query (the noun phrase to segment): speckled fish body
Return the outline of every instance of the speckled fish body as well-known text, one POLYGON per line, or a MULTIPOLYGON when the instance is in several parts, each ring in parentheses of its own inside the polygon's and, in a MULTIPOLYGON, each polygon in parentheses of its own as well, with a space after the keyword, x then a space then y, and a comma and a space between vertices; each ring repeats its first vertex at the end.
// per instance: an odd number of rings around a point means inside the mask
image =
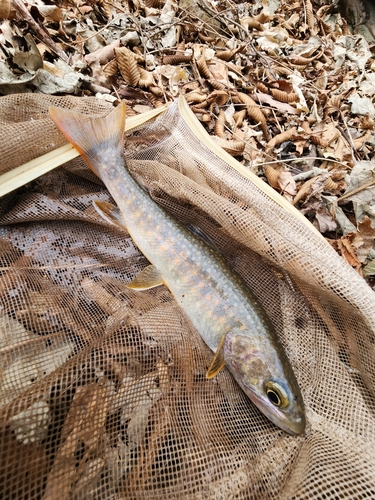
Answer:
MULTIPOLYGON (((286 355, 278 341, 271 323, 259 302, 236 273, 231 271, 220 255, 158 206, 133 178, 127 169, 122 154, 122 133, 124 126, 124 110, 120 106, 105 118, 88 120, 72 111, 51 108, 51 114, 56 124, 84 157, 92 170, 101 178, 116 202, 121 213, 122 221, 135 243, 160 274, 162 279, 211 350, 215 352, 221 350, 225 363, 243 390, 268 418, 291 435, 304 433, 305 421, 303 403, 298 385, 286 355)), ((145 284, 144 289, 154 286, 145 284)))

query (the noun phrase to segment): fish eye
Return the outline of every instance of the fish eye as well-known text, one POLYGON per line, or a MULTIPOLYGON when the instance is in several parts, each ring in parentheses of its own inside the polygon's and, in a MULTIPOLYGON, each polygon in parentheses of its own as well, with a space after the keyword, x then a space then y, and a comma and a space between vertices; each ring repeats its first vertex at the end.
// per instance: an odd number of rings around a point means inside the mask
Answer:
POLYGON ((270 381, 265 384, 265 388, 268 399, 273 405, 279 408, 284 408, 289 404, 289 399, 285 390, 281 385, 274 381, 270 381))

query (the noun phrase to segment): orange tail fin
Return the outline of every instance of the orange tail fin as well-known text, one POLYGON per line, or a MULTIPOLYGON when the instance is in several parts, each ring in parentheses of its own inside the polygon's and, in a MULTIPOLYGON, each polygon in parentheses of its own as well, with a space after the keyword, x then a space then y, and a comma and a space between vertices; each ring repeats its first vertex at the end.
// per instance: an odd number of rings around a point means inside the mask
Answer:
POLYGON ((121 156, 123 148, 123 137, 125 128, 126 110, 126 105, 123 101, 119 106, 112 111, 106 116, 93 118, 69 109, 53 107, 49 107, 49 112, 56 125, 59 129, 78 151, 85 160, 93 172, 100 177, 98 170, 98 161, 104 149, 110 150, 112 154, 121 156))

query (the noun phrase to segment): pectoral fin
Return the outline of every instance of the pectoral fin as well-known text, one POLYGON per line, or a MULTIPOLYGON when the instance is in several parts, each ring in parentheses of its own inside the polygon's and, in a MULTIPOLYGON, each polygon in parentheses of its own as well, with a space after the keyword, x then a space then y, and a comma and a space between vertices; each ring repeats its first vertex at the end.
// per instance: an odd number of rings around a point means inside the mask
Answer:
POLYGON ((145 290, 164 284, 164 280, 161 274, 155 266, 151 265, 145 268, 139 273, 137 277, 128 284, 127 283, 127 288, 133 289, 139 291, 145 290))
POLYGON ((96 200, 97 201, 93 201, 93 205, 96 210, 103 219, 121 229, 127 231, 126 227, 123 222, 119 208, 112 204, 108 202, 96 200))
POLYGON ((210 379, 216 376, 224 367, 225 363, 224 358, 223 347, 225 342, 226 334, 224 334, 221 339, 213 359, 210 366, 207 371, 206 376, 207 379, 210 379))

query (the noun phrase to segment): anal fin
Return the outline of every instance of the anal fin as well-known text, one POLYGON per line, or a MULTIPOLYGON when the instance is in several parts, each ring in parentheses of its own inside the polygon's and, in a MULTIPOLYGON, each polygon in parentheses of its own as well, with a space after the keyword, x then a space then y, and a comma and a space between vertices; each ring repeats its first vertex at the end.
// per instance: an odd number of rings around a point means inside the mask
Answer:
POLYGON ((153 265, 149 265, 149 266, 145 268, 138 274, 136 278, 126 285, 127 288, 133 289, 138 291, 147 290, 157 286, 165 284, 162 276, 159 270, 153 265))
POLYGON ((214 377, 224 368, 225 364, 223 349, 224 343, 225 343, 226 333, 221 337, 221 338, 217 349, 213 359, 207 371, 206 376, 207 379, 210 379, 214 377))

